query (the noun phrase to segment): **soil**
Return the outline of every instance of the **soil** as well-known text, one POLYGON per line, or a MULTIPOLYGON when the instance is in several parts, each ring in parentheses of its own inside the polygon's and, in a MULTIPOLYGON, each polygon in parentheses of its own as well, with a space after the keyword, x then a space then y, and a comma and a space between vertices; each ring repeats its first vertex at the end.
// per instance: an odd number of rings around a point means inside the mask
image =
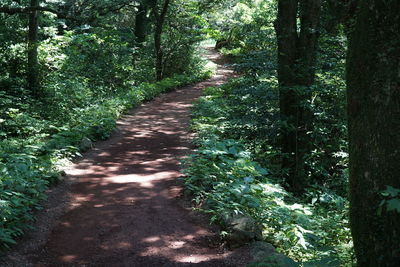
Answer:
POLYGON ((25 237, 15 249, 3 258, 2 264, 8 266, 176 266, 244 266, 250 257, 245 248, 234 251, 227 251, 217 241, 217 234, 201 216, 196 215, 184 204, 183 189, 178 178, 182 177, 180 170, 180 160, 192 150, 190 140, 192 135, 189 131, 190 111, 192 104, 201 94, 203 88, 219 85, 227 81, 233 74, 232 70, 223 65, 224 59, 212 49, 207 49, 207 57, 218 64, 218 72, 209 80, 191 85, 163 95, 133 110, 118 122, 118 130, 109 140, 96 143, 95 148, 84 154, 83 159, 66 170, 67 176, 62 184, 48 191, 49 198, 43 211, 38 214, 35 229, 25 237))

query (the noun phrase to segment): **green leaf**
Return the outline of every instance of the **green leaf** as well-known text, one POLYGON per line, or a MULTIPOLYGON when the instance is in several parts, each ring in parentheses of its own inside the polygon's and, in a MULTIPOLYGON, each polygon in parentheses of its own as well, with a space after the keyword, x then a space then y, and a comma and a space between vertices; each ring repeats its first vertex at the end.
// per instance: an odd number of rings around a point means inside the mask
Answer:
POLYGON ((399 195, 400 195, 400 189, 395 188, 391 186, 386 186, 386 190, 384 190, 381 194, 386 197, 390 196, 391 197, 395 197, 399 195))
POLYGON ((396 198, 392 199, 387 201, 387 211, 398 211, 396 212, 400 213, 400 199, 396 198))

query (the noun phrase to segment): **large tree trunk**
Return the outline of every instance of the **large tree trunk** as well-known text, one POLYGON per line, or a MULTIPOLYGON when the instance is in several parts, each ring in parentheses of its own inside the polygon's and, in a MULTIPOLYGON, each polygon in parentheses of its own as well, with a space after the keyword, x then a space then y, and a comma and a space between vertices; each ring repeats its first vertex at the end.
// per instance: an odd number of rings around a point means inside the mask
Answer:
MULTIPOLYGON (((39 96, 39 75, 38 52, 38 46, 39 44, 38 39, 39 15, 39 11, 35 10, 34 11, 30 11, 29 16, 29 21, 28 44, 28 52, 27 75, 27 80, 29 88, 32 93, 35 97, 39 96)), ((39 0, 31 0, 30 5, 31 9, 39 6, 39 0)))
POLYGON ((307 177, 305 165, 305 159, 310 150, 309 132, 311 131, 312 119, 310 111, 306 107, 305 102, 310 98, 309 87, 314 83, 315 69, 315 63, 317 44, 317 28, 319 21, 321 4, 319 0, 280 0, 278 3, 278 16, 276 26, 278 41, 278 77, 280 88, 280 111, 283 124, 281 135, 282 152, 283 156, 282 163, 282 168, 288 170, 286 179, 291 191, 297 192, 301 192, 307 184, 307 177), (297 31, 297 15, 300 10, 300 32, 297 31))
POLYGON ((396 0, 381 1, 375 0, 361 1, 354 30, 351 35, 347 66, 349 151, 350 155, 350 193, 351 205, 350 212, 351 226, 358 266, 363 267, 400 267, 400 213, 395 211, 387 211, 384 204, 381 215, 378 210, 383 197, 380 192, 388 186, 400 189, 400 20, 399 12, 400 8, 400 1, 396 0))
POLYGON ((298 10, 298 0, 282 0, 278 2, 278 14, 276 27, 278 43, 278 77, 280 89, 279 90, 280 112, 282 121, 284 126, 281 132, 281 142, 283 158, 282 161, 282 168, 289 170, 286 178, 290 186, 297 187, 296 171, 298 162, 296 150, 297 144, 296 114, 299 100, 293 87, 296 85, 296 78, 295 71, 297 39, 298 39, 296 18, 298 10))
POLYGON ((147 27, 147 5, 144 1, 140 1, 142 2, 139 2, 138 10, 136 14, 135 21, 135 35, 137 43, 141 46, 145 41, 146 37, 147 27))

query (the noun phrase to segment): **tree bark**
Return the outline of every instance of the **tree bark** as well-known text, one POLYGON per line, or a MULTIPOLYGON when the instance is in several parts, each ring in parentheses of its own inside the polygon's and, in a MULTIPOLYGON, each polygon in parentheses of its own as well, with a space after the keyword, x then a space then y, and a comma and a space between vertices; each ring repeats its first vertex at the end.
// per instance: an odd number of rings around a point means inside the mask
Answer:
MULTIPOLYGON (((38 52, 38 44, 39 46, 38 38, 39 18, 39 14, 38 10, 32 10, 29 14, 29 19, 28 42, 28 47, 27 78, 28 86, 33 96, 38 97, 40 93, 39 92, 39 75, 38 52)), ((31 0, 30 5, 31 9, 39 6, 39 0, 31 0)))
POLYGON ((147 7, 146 2, 143 1, 139 2, 138 10, 136 14, 135 21, 135 34, 136 40, 140 47, 143 43, 144 43, 146 38, 147 20, 147 7))
POLYGON ((310 97, 310 92, 309 87, 314 83, 316 54, 317 46, 318 32, 317 30, 319 22, 321 5, 320 0, 280 0, 278 3, 278 15, 276 25, 276 29, 278 40, 278 77, 280 88, 280 111, 283 124, 281 132, 281 142, 283 158, 281 167, 289 172, 284 175, 291 191, 298 192, 303 191, 308 182, 305 164, 305 160, 310 151, 310 144, 309 133, 312 129, 312 118, 311 113, 307 108, 305 104, 310 97), (297 17, 299 11, 300 13, 300 32, 298 32, 297 17))
POLYGON ((155 18, 155 19, 154 42, 156 62, 155 61, 156 75, 156 80, 159 81, 163 79, 163 57, 162 40, 162 36, 163 28, 170 2, 170 0, 164 0, 162 7, 160 12, 158 9, 157 1, 153 0, 152 2, 153 7, 153 11, 155 18))
POLYGON ((396 0, 381 1, 375 0, 365 0, 360 2, 354 30, 351 34, 347 65, 349 149, 350 161, 349 171, 350 177, 350 218, 355 250, 359 267, 395 267, 400 266, 400 213, 395 211, 387 211, 384 204, 381 215, 378 211, 380 204, 384 197, 379 193, 388 186, 400 189, 400 66, 400 1, 396 0))

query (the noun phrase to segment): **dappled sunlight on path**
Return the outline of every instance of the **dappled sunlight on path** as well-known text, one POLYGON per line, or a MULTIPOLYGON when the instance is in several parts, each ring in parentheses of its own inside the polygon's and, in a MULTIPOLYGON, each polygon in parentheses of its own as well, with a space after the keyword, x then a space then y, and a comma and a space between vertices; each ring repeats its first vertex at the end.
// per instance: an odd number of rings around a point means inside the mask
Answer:
MULTIPOLYGON (((209 240, 214 238, 213 232, 189 215, 189 211, 181 205, 182 189, 176 181, 181 175, 178 161, 190 151, 190 136, 188 127, 192 102, 201 95, 201 89, 222 84, 232 75, 232 71, 219 64, 219 70, 212 79, 165 94, 133 111, 118 122, 119 130, 111 139, 97 144, 95 149, 85 154, 84 159, 67 171, 69 179, 73 180, 67 210, 49 236, 47 242, 40 250, 30 254, 30 259, 36 266, 84 265, 119 266, 192 266, 241 266, 228 261, 230 252, 222 252, 209 246, 209 240)), ((218 63, 221 58, 216 52, 210 52, 209 58, 218 63)))

